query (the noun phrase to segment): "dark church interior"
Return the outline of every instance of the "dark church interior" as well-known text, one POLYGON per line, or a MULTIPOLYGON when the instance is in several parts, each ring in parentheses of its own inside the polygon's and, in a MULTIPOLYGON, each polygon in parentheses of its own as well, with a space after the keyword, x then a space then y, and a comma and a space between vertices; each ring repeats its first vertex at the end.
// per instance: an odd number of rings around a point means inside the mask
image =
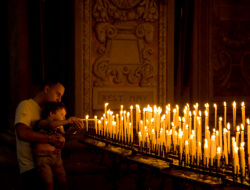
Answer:
MULTIPOLYGON (((40 92, 42 82, 52 76, 63 82, 65 91, 61 100, 67 109, 66 119, 74 116, 83 120, 84 128, 69 137, 61 153, 69 190, 87 189, 91 190, 104 189, 130 190, 201 189, 250 189, 250 23, 250 0, 3 0, 1 4, 2 20, 2 94, 2 120, 0 130, 0 190, 23 190, 27 189, 21 177, 17 155, 15 120, 16 109, 20 102, 34 97, 40 92)), ((66 124, 65 131, 69 130, 70 126, 66 124)))

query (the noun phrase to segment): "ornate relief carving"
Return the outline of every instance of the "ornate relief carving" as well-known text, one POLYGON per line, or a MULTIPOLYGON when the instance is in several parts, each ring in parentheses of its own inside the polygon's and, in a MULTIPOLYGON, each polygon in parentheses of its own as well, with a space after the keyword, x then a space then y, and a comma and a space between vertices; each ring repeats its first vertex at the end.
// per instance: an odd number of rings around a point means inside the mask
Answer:
POLYGON ((241 69, 242 73, 248 84, 250 87, 250 52, 248 52, 244 53, 241 57, 240 66, 241 64, 241 69))
POLYGON ((93 73, 97 78, 94 82, 94 86, 108 86, 112 83, 117 84, 122 83, 125 75, 127 80, 130 84, 134 84, 140 79, 139 86, 155 86, 155 81, 151 80, 157 73, 157 65, 147 58, 146 54, 152 54, 153 50, 147 47, 144 47, 144 42, 149 43, 153 41, 154 27, 149 22, 153 22, 158 19, 158 12, 156 4, 153 0, 121 0, 123 1, 112 0, 112 4, 109 0, 97 0, 93 8, 93 16, 96 21, 95 30, 96 38, 101 44, 105 43, 105 47, 99 48, 100 57, 95 60, 93 67, 93 73), (148 21, 137 26, 136 20, 141 16, 144 21, 148 21), (114 25, 108 22, 108 16, 114 19, 114 25))
POLYGON ((109 37, 107 38, 111 39, 115 37, 117 33, 117 29, 112 25, 108 23, 97 23, 95 27, 95 31, 97 40, 101 43, 104 43, 106 41, 106 37, 109 37))
POLYGON ((167 63, 167 54, 166 56, 167 50, 167 32, 166 34, 167 28, 167 0, 162 0, 161 2, 160 0, 160 5, 159 16, 160 14, 159 21, 159 34, 158 32, 159 39, 159 72, 158 74, 159 78, 159 82, 158 86, 159 86, 158 94, 159 104, 161 107, 165 107, 166 103, 167 104, 166 100, 167 84, 166 85, 167 75, 166 73, 167 71, 166 67, 167 63))
POLYGON ((91 89, 90 83, 91 69, 90 67, 91 63, 90 59, 91 55, 90 48, 91 50, 91 28, 90 26, 92 22, 91 15, 91 9, 92 5, 91 0, 85 0, 83 4, 83 14, 84 12, 83 19, 83 65, 83 69, 84 67, 83 74, 83 79, 82 77, 83 85, 83 109, 84 113, 89 114, 91 113, 91 96, 90 91, 91 93, 90 87, 91 89))
POLYGON ((154 28, 151 24, 147 23, 142 23, 144 24, 140 24, 137 28, 135 33, 138 38, 144 38, 144 40, 148 43, 152 42, 153 40, 153 36, 154 28))
POLYGON ((248 53, 250 46, 249 40, 250 38, 250 21, 221 21, 217 18, 215 18, 216 24, 214 30, 214 44, 213 48, 214 54, 214 64, 213 68, 214 73, 213 77, 214 85, 214 96, 232 96, 237 95, 242 96, 246 96, 250 91, 249 64, 246 60, 250 61, 248 53))

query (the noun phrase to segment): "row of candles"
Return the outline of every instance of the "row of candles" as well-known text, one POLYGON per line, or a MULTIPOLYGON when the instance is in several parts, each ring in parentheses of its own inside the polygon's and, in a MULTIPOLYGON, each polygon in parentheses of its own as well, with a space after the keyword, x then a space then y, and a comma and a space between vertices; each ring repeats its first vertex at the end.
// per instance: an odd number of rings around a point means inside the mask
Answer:
MULTIPOLYGON (((173 151, 177 151, 177 146, 181 157, 183 153, 187 159, 189 155, 199 161, 203 159, 204 165, 208 166, 208 161, 211 160, 211 165, 213 166, 214 160, 217 160, 217 165, 220 166, 221 158, 224 158, 227 166, 229 163, 229 154, 233 157, 234 172, 237 173, 236 168, 241 168, 242 175, 245 175, 245 153, 244 130, 246 120, 245 117, 245 105, 242 101, 241 108, 242 120, 241 125, 236 126, 236 104, 234 101, 232 105, 233 111, 233 120, 232 129, 230 123, 226 123, 227 115, 227 109, 225 101, 224 104, 224 118, 220 117, 217 120, 217 105, 214 103, 215 115, 215 127, 210 131, 209 120, 209 104, 205 104, 205 127, 202 126, 202 113, 199 109, 198 103, 194 105, 194 110, 192 111, 187 103, 183 111, 183 117, 180 116, 178 104, 171 110, 170 104, 166 106, 165 113, 162 113, 162 108, 154 106, 154 108, 150 107, 149 105, 141 110, 139 105, 135 105, 135 121, 133 118, 133 106, 131 106, 129 111, 123 110, 123 106, 121 104, 120 114, 113 115, 113 111, 107 109, 108 103, 104 104, 104 115, 98 120, 96 116, 92 119, 89 119, 87 115, 85 120, 87 124, 86 128, 88 129, 88 121, 92 120, 95 121, 95 130, 98 135, 108 136, 113 139, 124 142, 133 144, 134 136, 134 131, 138 136, 138 145, 142 148, 149 147, 147 148, 157 149, 157 147, 165 147, 168 153, 173 147, 173 151), (202 129, 204 129, 205 138, 202 141, 202 129), (231 131, 235 131, 237 129, 235 136, 232 136, 231 131), (239 158, 238 153, 240 153, 240 161, 239 158)), ((247 125, 248 163, 250 166, 250 122, 247 118, 247 125)), ((193 161, 188 159, 184 162, 191 162, 193 161)))

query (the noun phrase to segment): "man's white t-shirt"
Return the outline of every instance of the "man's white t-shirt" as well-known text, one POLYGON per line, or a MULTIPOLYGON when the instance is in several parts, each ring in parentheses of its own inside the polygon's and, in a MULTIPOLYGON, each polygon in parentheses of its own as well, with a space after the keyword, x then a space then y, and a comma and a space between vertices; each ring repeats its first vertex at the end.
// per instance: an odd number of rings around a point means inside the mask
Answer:
MULTIPOLYGON (((40 106, 32 99, 28 99, 30 100, 25 100, 19 103, 19 104, 16 110, 15 119, 15 125, 18 123, 22 123, 33 129, 34 125, 37 120, 41 119, 40 115, 42 110, 40 106)), ((17 152, 17 158, 19 163, 20 173, 22 173, 29 170, 34 168, 33 158, 31 146, 31 143, 26 141, 19 140, 16 134, 16 142, 17 148, 16 146, 17 152)))

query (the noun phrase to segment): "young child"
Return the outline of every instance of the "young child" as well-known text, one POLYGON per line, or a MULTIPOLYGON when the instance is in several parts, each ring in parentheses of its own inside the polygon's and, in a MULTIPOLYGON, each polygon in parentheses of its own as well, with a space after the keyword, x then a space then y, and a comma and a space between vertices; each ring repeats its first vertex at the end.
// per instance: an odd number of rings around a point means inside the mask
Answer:
POLYGON ((50 102, 45 104, 43 110, 41 114, 41 120, 38 120, 35 125, 34 130, 38 131, 45 134, 49 134, 48 139, 48 143, 38 143, 34 144, 33 148, 34 156, 34 165, 42 179, 46 190, 53 190, 53 186, 54 184, 53 180, 53 176, 57 179, 59 186, 64 190, 68 189, 67 184, 66 174, 63 165, 61 155, 61 151, 65 144, 65 138, 61 137, 59 145, 50 144, 50 134, 59 134, 57 133, 65 134, 63 125, 70 124, 74 122, 75 118, 71 117, 66 120, 65 117, 66 113, 66 109, 64 104, 60 102, 50 102))

